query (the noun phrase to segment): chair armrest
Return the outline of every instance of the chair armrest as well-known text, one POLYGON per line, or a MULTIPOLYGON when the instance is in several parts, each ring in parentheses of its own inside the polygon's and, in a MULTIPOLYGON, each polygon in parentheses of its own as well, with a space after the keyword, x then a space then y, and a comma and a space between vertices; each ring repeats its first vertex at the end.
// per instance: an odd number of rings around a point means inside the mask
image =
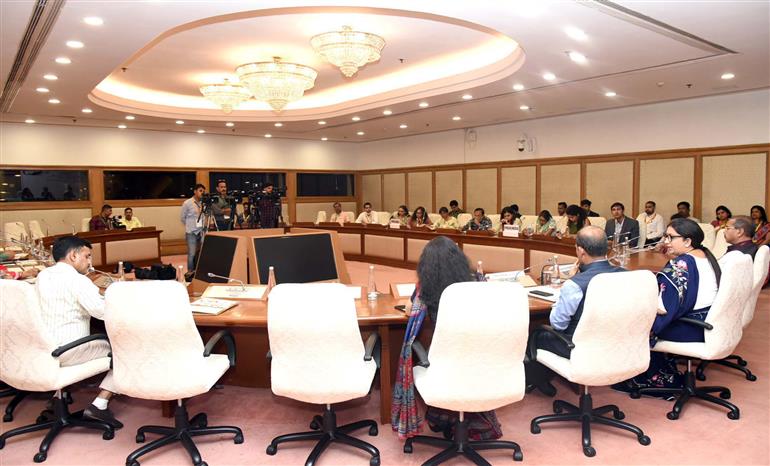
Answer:
POLYGON ((63 354, 63 353, 76 347, 92 341, 99 340, 105 340, 109 342, 108 336, 105 334, 92 334, 61 346, 55 349, 51 354, 54 357, 58 357, 63 354))
POLYGON ((530 337, 528 352, 531 361, 536 361, 536 355, 537 351, 536 344, 536 336, 540 333, 548 333, 555 336, 565 344, 567 345, 570 350, 575 348, 575 345, 569 337, 547 325, 541 325, 539 328, 535 329, 530 337))
POLYGON ((676 320, 690 324, 695 325, 702 328, 706 330, 713 330, 713 325, 710 324, 704 321, 697 320, 692 318, 683 317, 676 320))
POLYGON ((420 342, 414 341, 412 344, 412 349, 413 353, 417 356, 417 361, 415 365, 427 368, 427 367, 431 366, 430 365, 427 352, 420 342))
POLYGON ((381 342, 379 334, 376 332, 372 332, 367 339, 365 343, 365 350, 364 361, 370 361, 374 358, 377 368, 380 368, 381 362, 381 342))
POLYGON ((205 346, 203 356, 206 357, 210 356, 215 346, 220 341, 218 340, 223 339, 227 348, 227 354, 229 361, 231 367, 235 367, 236 355, 236 350, 234 337, 232 335, 228 330, 220 330, 211 337, 205 346))

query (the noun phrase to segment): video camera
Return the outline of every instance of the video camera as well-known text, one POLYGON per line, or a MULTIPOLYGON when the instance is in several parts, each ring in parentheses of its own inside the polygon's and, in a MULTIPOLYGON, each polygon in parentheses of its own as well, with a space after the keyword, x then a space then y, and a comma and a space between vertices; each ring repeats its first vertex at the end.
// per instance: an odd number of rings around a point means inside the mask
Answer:
POLYGON ((121 223, 122 216, 118 215, 116 216, 110 217, 109 220, 111 224, 113 229, 124 229, 127 227, 121 223))
POLYGON ((281 197, 286 197, 286 188, 273 185, 273 189, 271 193, 264 192, 264 185, 260 183, 254 185, 254 190, 249 192, 243 193, 248 196, 249 203, 253 204, 265 199, 275 201, 273 202, 280 203, 281 197))

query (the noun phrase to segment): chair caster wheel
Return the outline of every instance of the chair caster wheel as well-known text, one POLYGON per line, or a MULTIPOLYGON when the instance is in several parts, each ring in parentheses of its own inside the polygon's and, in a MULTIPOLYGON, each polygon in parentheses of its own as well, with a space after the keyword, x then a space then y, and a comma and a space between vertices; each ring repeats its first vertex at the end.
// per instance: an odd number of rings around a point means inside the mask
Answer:
POLYGON ((136 443, 144 443, 145 441, 145 435, 141 433, 140 433, 136 435, 135 439, 136 443))
POLYGON ((114 430, 110 429, 110 430, 104 432, 102 436, 103 439, 106 440, 111 440, 113 439, 115 435, 114 430))
POLYGON ((513 460, 516 461, 523 461, 523 453, 520 451, 515 451, 513 455, 513 460))
POLYGON ((725 390, 725 391, 720 392, 719 396, 723 399, 730 399, 731 397, 731 393, 729 390, 725 390))
POLYGON ((206 462, 201 462, 194 465, 195 466, 208 466, 206 462))
POLYGON ((242 444, 244 441, 244 436, 241 434, 236 434, 233 440, 234 442, 234 444, 242 444))
POLYGON ((644 446, 647 446, 651 444, 651 440, 648 436, 644 435, 643 435, 638 438, 639 443, 644 446))
POLYGON ((621 411, 616 411, 618 412, 614 412, 613 415, 614 419, 618 420, 622 420, 626 418, 625 414, 621 411))
POLYGON ((403 452, 407 454, 411 454, 413 451, 413 446, 410 444, 405 444, 403 448, 403 452))
POLYGON ((589 446, 587 447, 583 447, 583 451, 585 456, 590 457, 594 457, 596 454, 596 452, 594 448, 589 446))
POLYGON ((369 433, 369 436, 377 436, 378 434, 378 428, 375 424, 374 426, 371 426, 368 433, 369 433))
POLYGON ((129 463, 127 461, 126 466, 140 466, 140 463, 138 461, 134 461, 129 463))
POLYGON ((555 401, 554 400, 552 411, 556 414, 560 414, 564 411, 563 410, 559 404, 555 401))
POLYGON ((375 456, 370 459, 370 466, 380 466, 380 458, 379 456, 375 456))
POLYGON ((530 430, 532 434, 537 434, 541 433, 541 429, 539 425, 533 424, 532 424, 530 430))
POLYGON ((697 374, 696 375, 696 379, 700 381, 705 381, 706 379, 706 378, 705 374, 699 373, 697 374))
POLYGON ((641 393, 632 391, 632 392, 629 393, 630 398, 634 399, 638 399, 641 398, 641 393))
POLYGON ((10 413, 6 413, 3 417, 3 422, 12 422, 13 420, 13 415, 10 413))
POLYGON ((675 412, 676 411, 671 411, 666 414, 666 417, 670 420, 675 420, 679 418, 679 413, 675 412))
POLYGON ((748 363, 747 361, 743 359, 739 359, 738 361, 738 365, 743 366, 741 367, 745 367, 749 364, 748 363))
POLYGON ((753 374, 747 374, 746 377, 747 380, 752 381, 756 381, 757 379, 757 377, 753 374))
POLYGON ((740 417, 740 413, 737 411, 731 411, 727 413, 727 417, 732 420, 738 420, 740 417))
POLYGON ((277 452, 277 448, 275 445, 271 444, 266 448, 266 454, 272 456, 276 454, 277 452))
POLYGON ((35 463, 40 463, 44 462, 47 458, 47 454, 42 453, 38 453, 34 455, 33 459, 35 463))
POLYGON ((314 420, 310 422, 309 428, 312 430, 318 430, 322 427, 314 420))

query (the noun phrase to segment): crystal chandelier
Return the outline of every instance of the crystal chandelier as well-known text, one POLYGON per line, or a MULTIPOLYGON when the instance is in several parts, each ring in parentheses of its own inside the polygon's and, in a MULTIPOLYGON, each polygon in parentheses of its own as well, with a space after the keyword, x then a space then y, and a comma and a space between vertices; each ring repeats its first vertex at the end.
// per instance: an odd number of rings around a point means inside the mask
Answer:
POLYGON ((338 67, 346 77, 351 77, 362 67, 369 63, 379 60, 381 55, 381 51, 385 45, 385 41, 382 37, 370 33, 355 31, 349 26, 343 26, 341 31, 328 32, 311 37, 311 44, 315 51, 332 64, 338 67))
POLYGON ((199 89, 202 95, 209 100, 221 107, 222 111, 227 114, 231 113, 234 107, 238 106, 242 102, 247 100, 251 97, 249 91, 244 87, 237 83, 231 83, 226 78, 224 83, 207 85, 201 86, 199 89))
POLYGON ((274 57, 272 62, 262 62, 250 63, 239 66, 236 70, 236 74, 256 100, 266 102, 277 112, 281 111, 288 103, 300 99, 305 91, 313 87, 317 74, 315 70, 307 66, 299 64, 282 62, 279 57, 274 57))

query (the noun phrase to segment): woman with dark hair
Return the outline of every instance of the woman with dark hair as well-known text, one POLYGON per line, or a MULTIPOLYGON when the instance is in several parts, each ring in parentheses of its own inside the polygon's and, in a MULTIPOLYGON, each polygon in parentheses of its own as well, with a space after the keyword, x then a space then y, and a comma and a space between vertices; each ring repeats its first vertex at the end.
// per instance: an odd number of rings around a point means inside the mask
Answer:
POLYGON ((406 205, 399 206, 395 215, 391 216, 391 220, 396 219, 399 221, 400 225, 404 227, 408 227, 410 218, 408 208, 406 205))
POLYGON ((726 228, 728 220, 732 218, 732 214, 730 210, 724 205, 719 205, 715 210, 716 215, 716 219, 710 223, 718 232, 718 230, 726 228))
MULTIPOLYGON (((704 342, 704 329, 678 320, 684 317, 704 321, 716 297, 721 277, 721 270, 716 258, 703 244, 704 234, 698 223, 686 218, 677 218, 670 223, 663 237, 663 243, 666 247, 665 252, 672 258, 657 275, 659 288, 658 315, 653 324, 650 341, 653 348, 658 339, 679 342, 704 342)), ((662 387, 666 388, 683 386, 683 375, 678 371, 675 359, 659 352, 651 352, 651 361, 648 371, 631 379, 626 383, 627 392, 635 387, 662 387)))
POLYGON ((769 223, 765 208, 759 205, 754 205, 751 209, 751 217, 755 225, 755 232, 752 240, 756 244, 763 245, 770 244, 770 221, 769 223))
POLYGON ((552 216, 548 210, 542 210, 539 214, 537 224, 535 229, 535 233, 537 234, 549 236, 554 232, 557 226, 555 221, 552 216))
POLYGON ((591 224, 587 216, 587 212, 579 206, 574 204, 567 207, 566 214, 568 218, 567 227, 567 233, 571 235, 576 235, 582 228, 591 224))
MULTIPOLYGON (((392 416, 391 422, 393 430, 403 439, 415 436, 420 432, 422 420, 417 411, 416 395, 412 371, 413 366, 412 346, 418 336, 423 345, 429 348, 437 320, 441 294, 451 284, 476 280, 468 259, 455 242, 444 236, 438 236, 429 242, 423 250, 417 268, 418 281, 412 297, 412 305, 401 352, 393 395, 391 412, 392 416)), ((501 438, 502 432, 494 411, 478 413, 464 413, 469 423, 469 437, 474 440, 501 438)), ((433 407, 428 407, 425 417, 431 429, 436 432, 443 432, 446 438, 452 438, 457 413, 433 407)))
POLYGON ((418 206, 413 212, 409 220, 409 227, 411 228, 432 227, 432 222, 429 217, 424 207, 418 206))
POLYGON ((500 231, 502 231, 502 225, 518 225, 519 229, 523 228, 522 227, 522 223, 520 218, 520 215, 517 217, 518 212, 514 211, 511 207, 504 207, 500 214, 500 231))

